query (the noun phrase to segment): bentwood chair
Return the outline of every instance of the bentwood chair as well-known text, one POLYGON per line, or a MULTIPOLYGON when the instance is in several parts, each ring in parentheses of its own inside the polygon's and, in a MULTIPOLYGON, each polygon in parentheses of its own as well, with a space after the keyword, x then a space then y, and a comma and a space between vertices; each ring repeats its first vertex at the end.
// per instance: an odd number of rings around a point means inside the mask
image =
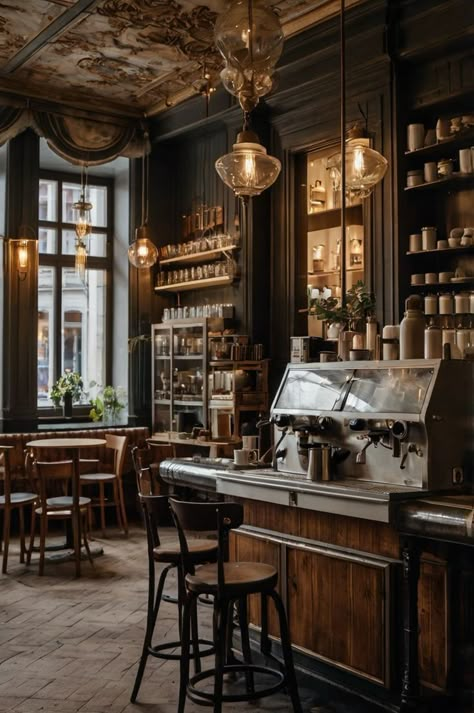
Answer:
POLYGON ((187 696, 197 704, 213 707, 214 713, 221 713, 223 703, 256 700, 270 695, 287 687, 294 713, 302 713, 298 691, 286 616, 282 601, 276 590, 278 575, 277 570, 269 564, 253 562, 229 562, 227 557, 229 532, 243 524, 243 506, 239 503, 230 502, 218 503, 197 503, 181 502, 170 498, 170 504, 178 531, 186 593, 184 599, 182 622, 182 653, 180 663, 180 681, 178 713, 183 713, 187 696), (191 614, 200 595, 212 595, 214 599, 214 632, 215 660, 213 668, 198 672, 193 677, 189 678, 190 645, 189 626, 191 614), (262 634, 260 644, 261 652, 268 658, 276 659, 278 668, 252 664, 247 617, 247 596, 259 593, 262 601, 262 634), (217 562, 197 567, 190 554, 188 533, 207 530, 214 524, 218 537, 217 562), (267 599, 273 600, 279 620, 281 644, 284 664, 273 657, 270 650, 266 621, 267 599), (237 603, 241 633, 243 662, 238 662, 231 653, 233 628, 231 617, 237 603), (245 678, 245 691, 241 689, 234 692, 224 692, 223 685, 224 677, 227 673, 238 678, 240 673, 245 678), (262 683, 257 689, 254 678, 261 674, 273 679, 273 683, 262 683), (212 692, 205 686, 207 679, 214 679, 212 692))
MULTIPOLYGON (((122 480, 128 440, 128 436, 121 436, 110 434, 105 434, 106 448, 113 450, 113 468, 112 472, 105 472, 83 473, 80 478, 81 491, 86 486, 90 486, 94 485, 98 486, 99 492, 97 498, 92 499, 91 506, 100 508, 100 519, 102 534, 104 538, 106 535, 106 528, 105 507, 110 506, 115 507, 117 520, 120 529, 123 529, 125 535, 128 536, 128 523, 126 513, 122 480), (105 485, 112 485, 112 496, 110 500, 105 497, 105 485)), ((92 510, 90 510, 90 527, 92 530, 92 510)))
POLYGON ((34 532, 35 516, 35 510, 34 505, 37 501, 38 495, 32 492, 12 492, 12 482, 9 453, 14 447, 0 444, 0 488, 3 483, 3 493, 0 494, 0 511, 3 512, 3 549, 2 572, 6 574, 7 570, 10 537, 11 515, 13 510, 18 508, 19 518, 20 544, 20 562, 24 564, 26 551, 25 542, 24 508, 30 505, 31 509, 30 540, 30 545, 29 549, 31 550, 31 538, 34 532))
MULTIPOLYGON (((138 496, 143 510, 147 536, 148 564, 148 595, 146 628, 142 652, 130 701, 135 702, 140 688, 146 665, 149 656, 167 660, 179 660, 181 656, 180 650, 181 640, 163 641, 153 644, 154 632, 161 604, 166 598, 163 592, 167 576, 172 571, 176 571, 178 586, 178 597, 174 601, 178 607, 178 626, 181 633, 181 616, 184 593, 184 583, 182 579, 181 552, 178 540, 164 544, 160 541, 159 531, 160 519, 169 502, 167 496, 147 494, 156 490, 156 470, 149 467, 142 467, 137 474, 139 488, 144 487, 147 495, 139 490, 138 496), (157 566, 162 568, 157 581, 157 566)), ((196 565, 215 560, 217 551, 216 540, 200 539, 189 542, 189 557, 196 565)), ((198 637, 198 631, 196 606, 190 614, 192 633, 192 647, 196 671, 200 671, 200 658, 212 654, 214 650, 210 641, 198 637)), ((137 464, 137 455, 135 451, 134 458, 137 464)))
MULTIPOLYGON (((43 576, 45 562, 46 542, 49 521, 64 520, 70 523, 73 534, 78 520, 78 515, 83 519, 81 528, 83 542, 89 561, 93 565, 87 537, 87 528, 88 510, 91 502, 90 498, 70 495, 71 488, 74 475, 72 460, 44 462, 36 460, 30 453, 30 467, 39 487, 39 505, 36 509, 36 513, 39 517, 40 525, 39 556, 39 575, 43 576)), ((28 553, 27 562, 30 562, 34 544, 34 536, 28 553)), ((80 551, 76 556, 80 557, 80 551)), ((74 535, 73 541, 77 540, 74 535)))

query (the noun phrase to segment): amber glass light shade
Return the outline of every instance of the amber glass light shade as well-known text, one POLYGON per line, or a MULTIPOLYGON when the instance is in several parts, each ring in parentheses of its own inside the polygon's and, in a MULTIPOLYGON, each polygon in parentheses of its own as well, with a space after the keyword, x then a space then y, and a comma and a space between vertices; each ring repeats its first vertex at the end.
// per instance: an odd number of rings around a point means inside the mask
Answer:
MULTIPOLYGON (((363 143, 349 143, 346 148, 346 194, 353 198, 367 198, 372 192, 375 187, 384 177, 388 167, 388 161, 378 152, 363 143)), ((328 167, 334 166, 340 174, 341 164, 341 155, 338 154, 328 159, 328 167)))
POLYGON ((149 234, 148 227, 144 225, 136 230, 135 239, 128 249, 128 255, 129 261, 135 268, 144 269, 152 267, 157 262, 158 256, 158 251, 155 245, 149 238, 149 234))
POLYGON ((79 201, 75 202, 72 207, 77 213, 75 228, 76 235, 79 240, 82 240, 91 233, 91 220, 90 213, 93 207, 91 203, 85 200, 84 193, 82 193, 79 201))
POLYGON ((274 157, 267 155, 266 149, 259 143, 256 134, 247 131, 239 134, 237 141, 233 146, 233 151, 219 158, 215 163, 216 171, 225 184, 234 191, 235 195, 243 197, 252 197, 258 195, 273 184, 279 175, 281 168, 281 162, 274 157))

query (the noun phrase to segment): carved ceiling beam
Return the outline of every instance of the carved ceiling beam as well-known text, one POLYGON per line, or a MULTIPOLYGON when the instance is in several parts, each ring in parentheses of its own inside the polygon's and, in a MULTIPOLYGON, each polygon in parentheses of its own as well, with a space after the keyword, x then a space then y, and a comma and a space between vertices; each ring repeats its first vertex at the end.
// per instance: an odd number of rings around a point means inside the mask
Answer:
POLYGON ((7 75, 12 73, 31 59, 35 54, 39 52, 49 43, 66 30, 69 30, 76 20, 82 19, 80 16, 91 10, 98 4, 99 0, 76 0, 75 4, 60 15, 46 27, 8 61, 0 70, 0 74, 7 75))

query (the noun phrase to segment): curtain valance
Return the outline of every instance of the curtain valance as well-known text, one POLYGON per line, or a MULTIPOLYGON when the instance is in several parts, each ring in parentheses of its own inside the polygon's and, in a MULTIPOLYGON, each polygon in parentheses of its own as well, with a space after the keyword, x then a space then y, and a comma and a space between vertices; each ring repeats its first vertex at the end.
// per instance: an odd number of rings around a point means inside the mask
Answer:
POLYGON ((49 147, 62 158, 72 163, 79 164, 97 165, 109 162, 120 156, 131 158, 141 157, 150 150, 148 136, 143 122, 138 120, 129 122, 119 121, 115 123, 108 118, 89 118, 35 109, 4 106, 0 108, 0 145, 2 145, 26 129, 31 128, 47 140, 49 147))

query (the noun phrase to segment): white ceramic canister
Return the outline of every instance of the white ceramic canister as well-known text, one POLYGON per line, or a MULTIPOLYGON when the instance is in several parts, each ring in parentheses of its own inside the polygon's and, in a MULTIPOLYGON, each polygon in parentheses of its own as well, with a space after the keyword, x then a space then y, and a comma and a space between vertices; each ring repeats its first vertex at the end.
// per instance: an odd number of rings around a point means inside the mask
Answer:
POLYGON ((424 299, 424 311, 425 315, 438 315, 438 299, 437 295, 433 294, 427 294, 424 299))
POLYGON ((399 341, 400 329, 398 325, 384 325, 382 332, 382 356, 383 360, 399 360, 399 341))
POLYGON ((470 297, 469 293, 465 292, 458 293, 460 294, 455 294, 454 299, 454 310, 456 314, 468 314, 470 310, 470 297))
POLYGON ((422 298, 417 295, 411 295, 406 299, 405 304, 406 311, 400 325, 400 359, 410 359, 423 358, 424 354, 424 341, 425 319, 422 309, 422 298))
POLYGON ((368 316, 366 324, 366 333, 365 346, 371 353, 371 358, 374 359, 375 357, 377 337, 377 319, 373 316, 368 316))
POLYGON ((441 337, 442 339, 443 356, 444 354, 444 345, 449 343, 450 347, 450 354, 451 358, 455 359, 460 358, 461 354, 456 342, 456 330, 451 328, 447 329, 443 329, 441 337))
POLYGON ((417 169, 413 170, 407 171, 406 184, 407 188, 418 186, 424 184, 424 175, 422 169, 417 169))
POLYGON ((425 359, 442 358, 442 339, 441 330, 438 326, 430 325, 424 332, 424 355, 425 359))
POLYGON ((437 245, 437 231, 436 227, 430 226, 432 227, 422 227, 422 250, 432 250, 436 249, 437 245))
POLYGON ((424 145, 425 129, 423 124, 409 124, 407 127, 407 145, 408 151, 413 151, 422 148, 424 145))
POLYGON ((422 238, 421 233, 416 233, 418 234, 410 234, 409 237, 409 251, 412 252, 418 252, 422 250, 422 238))
POLYGON ((452 315, 454 307, 453 298, 452 294, 448 293, 444 293, 439 295, 439 314, 444 315, 452 315))
POLYGON ((461 358, 463 357, 466 349, 471 346, 471 329, 456 329, 456 344, 459 350, 461 358))
POLYGON ((470 307, 469 312, 472 314, 474 314, 474 291, 472 291, 469 296, 470 302, 470 307))

